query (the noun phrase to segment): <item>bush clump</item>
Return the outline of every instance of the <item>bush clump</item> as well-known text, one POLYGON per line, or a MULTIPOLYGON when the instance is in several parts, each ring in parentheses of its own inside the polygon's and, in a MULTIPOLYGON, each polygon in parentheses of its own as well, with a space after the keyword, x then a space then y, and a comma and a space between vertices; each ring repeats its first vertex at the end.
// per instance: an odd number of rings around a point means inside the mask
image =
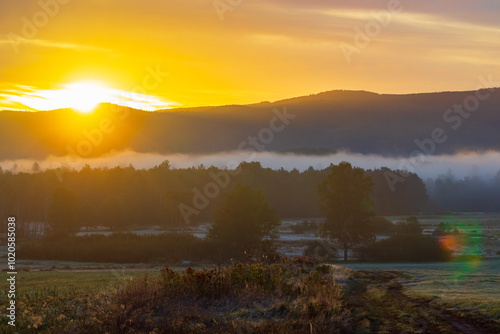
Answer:
POLYGON ((191 235, 183 234, 175 234, 139 235, 131 233, 114 233, 110 235, 70 236, 63 238, 47 238, 39 240, 26 242, 20 246, 19 253, 21 258, 36 260, 48 260, 92 262, 135 263, 143 262, 160 261, 171 263, 186 260, 194 261, 211 260, 217 256, 215 247, 207 247, 207 242, 191 235))
POLYGON ((371 261, 403 262, 442 261, 450 260, 451 256, 451 251, 441 247, 438 239, 432 236, 424 235, 422 227, 416 217, 407 217, 400 221, 390 230, 392 234, 389 238, 365 245, 356 250, 361 259, 371 261))

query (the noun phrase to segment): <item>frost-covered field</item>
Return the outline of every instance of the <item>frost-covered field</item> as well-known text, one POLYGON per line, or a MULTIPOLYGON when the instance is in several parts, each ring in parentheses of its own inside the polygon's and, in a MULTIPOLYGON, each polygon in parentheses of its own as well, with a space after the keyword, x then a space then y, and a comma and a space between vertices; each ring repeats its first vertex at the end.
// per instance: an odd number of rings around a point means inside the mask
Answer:
POLYGON ((445 263, 407 263, 403 264, 383 263, 361 263, 344 265, 354 270, 395 270, 408 274, 412 277, 401 282, 407 288, 410 295, 417 295, 430 298, 436 303, 444 302, 457 309, 469 310, 474 309, 500 320, 500 290, 499 286, 500 278, 500 260, 487 259, 489 260, 460 261, 445 263))
MULTIPOLYGON (((442 215, 432 214, 421 214, 416 216, 424 228, 424 233, 431 234, 441 221, 463 231, 473 242, 463 248, 463 254, 472 253, 479 254, 486 258, 500 258, 500 213, 451 213, 442 215)), ((303 233, 295 233, 292 228, 293 225, 306 221, 320 223, 323 219, 315 219, 306 218, 302 219, 284 219, 279 229, 279 251, 288 256, 302 255, 307 243, 321 237, 316 233, 308 231, 303 233)), ((18 258, 17 262, 20 267, 30 268, 35 270, 54 267, 69 269, 74 268, 93 269, 116 268, 113 264, 106 265, 96 264, 53 261, 34 261, 18 258)), ((168 232, 183 233, 189 233, 201 238, 206 236, 210 223, 205 223, 194 227, 171 229, 164 229, 157 226, 152 226, 145 228, 139 228, 127 231, 141 235, 148 234, 156 234, 168 232)), ((79 235, 98 234, 110 234, 114 232, 103 228, 79 232, 79 235)), ((6 247, 3 240, 0 247, 0 258, 6 258, 6 247)), ((385 217, 393 222, 399 221, 404 216, 385 217)), ((379 239, 387 236, 378 235, 379 239)))
MULTIPOLYGON (((468 242, 461 250, 461 255, 479 255, 489 258, 495 258, 500 257, 500 213, 452 213, 448 214, 420 214, 416 216, 422 225, 424 230, 424 234, 431 234, 441 222, 448 224, 452 227, 462 231, 467 236, 468 242)), ((306 221, 322 222, 318 219, 298 219, 296 220, 283 220, 280 230, 281 251, 288 256, 301 255, 305 247, 305 242, 320 238, 318 234, 310 233, 299 234, 293 233, 291 226, 299 222, 306 221)), ((387 219, 395 223, 407 216, 388 216, 387 219)), ((377 235, 377 239, 382 239, 388 237, 383 235, 377 235)))

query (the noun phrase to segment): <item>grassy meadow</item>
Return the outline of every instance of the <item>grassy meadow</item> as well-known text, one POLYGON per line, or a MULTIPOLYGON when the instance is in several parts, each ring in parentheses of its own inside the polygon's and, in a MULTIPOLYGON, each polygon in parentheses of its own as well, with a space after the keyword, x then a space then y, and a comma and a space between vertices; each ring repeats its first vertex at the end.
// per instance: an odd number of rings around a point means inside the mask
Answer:
MULTIPOLYGON (((473 243, 474 257, 468 252, 450 262, 406 263, 370 263, 351 261, 322 264, 312 258, 301 256, 307 243, 318 238, 314 230, 298 231, 292 228, 298 221, 284 222, 280 228, 280 238, 276 242, 279 251, 288 256, 271 263, 229 264, 219 267, 203 258, 209 255, 203 241, 184 235, 174 236, 157 233, 150 235, 143 243, 131 233, 105 237, 88 235, 81 238, 67 238, 64 242, 47 245, 28 244, 24 251, 28 256, 19 256, 16 292, 16 331, 22 333, 342 333, 500 333, 500 293, 498 289, 500 278, 500 260, 496 257, 499 232, 497 215, 461 215, 457 217, 420 216, 426 234, 430 233, 441 220, 459 221, 482 243, 473 243), (125 262, 133 250, 136 262, 125 262), (179 246, 189 240, 189 250, 179 246), (94 248, 87 247, 90 240, 94 248)), ((0 280, 0 307, 5 310, 8 302, 6 279, 0 280)), ((0 333, 13 333, 3 311, 0 320, 0 333)), ((199 237, 205 237, 206 227, 200 226, 197 231, 199 237)), ((5 250, 3 246, 0 251, 5 259, 5 250)))
MULTIPOLYGON (((49 269, 41 271, 23 271, 18 274, 17 303, 17 330, 22 333, 272 333, 496 333, 500 330, 499 314, 499 293, 495 285, 500 279, 499 260, 480 261, 469 272, 464 271, 471 263, 373 264, 349 264, 342 266, 304 263, 297 259, 277 264, 236 264, 227 267, 195 268, 168 267, 144 269, 80 270, 49 269)), ((3 315, 0 324, 0 333, 12 333, 3 315)), ((1 294, 0 303, 4 308, 7 302, 6 293, 1 294)), ((0 288, 6 292, 7 285, 2 282, 0 288)))

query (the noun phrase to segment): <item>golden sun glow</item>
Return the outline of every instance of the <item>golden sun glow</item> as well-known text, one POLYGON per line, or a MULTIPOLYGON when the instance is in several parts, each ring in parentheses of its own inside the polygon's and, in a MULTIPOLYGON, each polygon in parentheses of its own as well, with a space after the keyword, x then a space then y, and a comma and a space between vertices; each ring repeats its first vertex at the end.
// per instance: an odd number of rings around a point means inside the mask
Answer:
POLYGON ((74 83, 65 85, 65 88, 57 91, 54 91, 53 98, 59 104, 65 105, 68 107, 83 113, 88 113, 94 110, 97 105, 102 102, 106 102, 111 98, 106 93, 106 89, 101 84, 95 83, 87 83, 74 83))
MULTIPOLYGON (((13 85, 31 88, 37 95, 40 90, 68 90, 60 99, 73 105, 71 95, 91 105, 94 98, 92 85, 81 90, 60 85, 100 80, 109 88, 151 95, 167 102, 171 99, 183 107, 193 107, 257 103, 263 101, 275 101, 333 90, 364 90, 378 93, 397 94, 449 91, 467 91, 476 89, 476 78, 481 75, 492 75, 498 82, 500 75, 499 59, 500 41, 499 1, 491 0, 465 1, 278 1, 250 1, 245 5, 236 5, 239 1, 222 1, 227 6, 207 6, 207 0, 175 1, 104 0, 81 1, 65 6, 69 1, 32 1, 32 6, 26 6, 24 1, 0 1, 1 12, 0 33, 0 109, 37 110, 51 110, 56 103, 13 85), (25 96, 29 105, 18 101, 25 96), (448 8, 448 3, 456 3, 453 9, 448 8)), ((151 102, 124 97, 131 106, 150 110, 165 109, 151 102)))
POLYGON ((71 108, 82 113, 89 113, 93 111, 98 104, 104 102, 112 102, 114 97, 109 94, 109 89, 104 84, 97 82, 78 82, 62 85, 60 89, 52 90, 38 90, 34 89, 20 96, 10 98, 35 110, 50 110, 64 108, 71 108))
POLYGON ((98 104, 106 102, 129 107, 150 111, 161 109, 167 109, 179 104, 174 102, 165 100, 154 96, 112 88, 103 83, 94 81, 85 81, 83 82, 77 82, 61 85, 59 89, 46 90, 42 90, 31 87, 21 86, 18 91, 14 90, 10 90, 11 94, 3 94, 2 96, 10 100, 33 110, 50 110, 66 108, 71 108, 81 113, 89 113, 93 111, 98 104))

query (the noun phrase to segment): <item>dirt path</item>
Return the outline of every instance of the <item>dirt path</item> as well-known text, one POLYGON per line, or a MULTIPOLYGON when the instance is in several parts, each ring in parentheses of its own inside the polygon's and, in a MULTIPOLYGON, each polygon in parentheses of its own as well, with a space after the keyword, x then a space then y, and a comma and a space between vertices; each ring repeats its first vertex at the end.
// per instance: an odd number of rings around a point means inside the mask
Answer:
POLYGON ((429 299, 418 299, 407 296, 402 286, 399 282, 402 278, 402 274, 398 272, 386 271, 358 271, 355 275, 355 281, 347 298, 349 304, 354 311, 359 330, 375 333, 450 333, 473 334, 495 334, 500 333, 500 323, 477 314, 465 313, 460 311, 434 305, 429 299))

